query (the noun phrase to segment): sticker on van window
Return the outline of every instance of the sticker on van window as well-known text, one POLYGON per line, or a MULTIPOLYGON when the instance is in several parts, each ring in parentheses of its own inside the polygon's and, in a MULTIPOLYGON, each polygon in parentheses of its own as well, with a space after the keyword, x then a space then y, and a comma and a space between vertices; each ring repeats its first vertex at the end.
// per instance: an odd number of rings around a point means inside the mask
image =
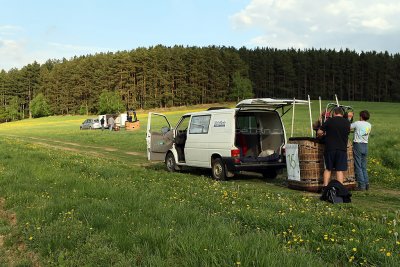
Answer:
POLYGON ((214 123, 214 127, 225 127, 226 121, 215 121, 214 123))

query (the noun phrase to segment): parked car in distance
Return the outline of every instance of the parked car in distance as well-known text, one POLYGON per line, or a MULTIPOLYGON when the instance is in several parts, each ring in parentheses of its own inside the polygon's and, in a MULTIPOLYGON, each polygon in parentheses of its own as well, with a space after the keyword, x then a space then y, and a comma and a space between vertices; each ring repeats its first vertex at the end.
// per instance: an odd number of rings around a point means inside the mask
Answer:
POLYGON ((101 125, 98 119, 89 118, 91 119, 86 119, 80 126, 80 128, 81 130, 86 129, 100 129, 101 127, 101 125))

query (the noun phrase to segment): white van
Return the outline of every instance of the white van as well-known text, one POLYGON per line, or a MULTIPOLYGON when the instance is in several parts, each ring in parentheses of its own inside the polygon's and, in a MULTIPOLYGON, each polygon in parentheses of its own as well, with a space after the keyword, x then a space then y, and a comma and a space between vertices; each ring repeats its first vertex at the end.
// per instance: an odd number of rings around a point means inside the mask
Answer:
POLYGON ((284 114, 292 107, 293 103, 300 104, 307 104, 307 101, 299 100, 262 98, 264 99, 250 99, 244 100, 237 104, 236 108, 213 108, 206 111, 188 113, 182 116, 175 128, 172 128, 167 118, 162 114, 149 112, 146 137, 148 161, 164 161, 169 172, 178 171, 184 166, 211 168, 213 178, 217 180, 223 180, 227 177, 233 177, 238 171, 249 171, 262 173, 265 178, 275 178, 278 170, 286 166, 284 152, 286 141, 285 127, 282 122, 280 114, 277 110, 284 114))

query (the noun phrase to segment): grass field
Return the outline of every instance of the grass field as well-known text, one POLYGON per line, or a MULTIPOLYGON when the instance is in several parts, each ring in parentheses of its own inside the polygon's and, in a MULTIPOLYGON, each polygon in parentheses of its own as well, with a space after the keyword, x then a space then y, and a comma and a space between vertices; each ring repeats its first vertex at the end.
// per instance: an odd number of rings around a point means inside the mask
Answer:
MULTIPOLYGON (((264 182, 257 176, 242 176, 226 182, 214 182, 208 170, 187 170, 181 173, 167 173, 162 164, 148 164, 146 159, 145 134, 147 116, 144 112, 138 114, 142 126, 138 132, 80 131, 78 126, 87 117, 75 116, 42 118, 4 124, 0 126, 0 266, 82 266, 299 266, 344 266, 353 265, 376 266, 400 266, 400 168, 400 128, 397 123, 398 103, 350 103, 358 111, 368 109, 371 113, 372 132, 370 142, 369 172, 371 176, 371 190, 367 192, 353 192, 352 204, 332 205, 319 201, 318 195, 286 189, 284 175, 273 181, 264 182)), ((295 136, 306 136, 310 134, 307 108, 296 107, 295 136)), ((204 109, 203 106, 165 111, 173 126, 186 110, 204 109)), ((290 135, 291 112, 284 117, 287 134, 290 135)), ((318 103, 313 103, 313 118, 317 117, 318 103)))

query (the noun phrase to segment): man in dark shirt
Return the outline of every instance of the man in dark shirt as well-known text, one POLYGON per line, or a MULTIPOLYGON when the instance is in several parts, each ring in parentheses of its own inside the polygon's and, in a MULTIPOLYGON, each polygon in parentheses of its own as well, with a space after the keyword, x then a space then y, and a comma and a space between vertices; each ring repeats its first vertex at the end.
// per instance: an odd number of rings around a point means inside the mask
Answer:
POLYGON ((317 134, 321 136, 325 135, 325 149, 324 153, 325 169, 323 177, 323 186, 327 186, 329 182, 331 175, 332 170, 336 171, 337 180, 343 184, 344 180, 344 175, 343 171, 347 171, 347 148, 348 138, 350 131, 350 122, 343 117, 344 113, 343 109, 340 107, 336 107, 334 110, 334 117, 324 123, 318 131, 317 134))

